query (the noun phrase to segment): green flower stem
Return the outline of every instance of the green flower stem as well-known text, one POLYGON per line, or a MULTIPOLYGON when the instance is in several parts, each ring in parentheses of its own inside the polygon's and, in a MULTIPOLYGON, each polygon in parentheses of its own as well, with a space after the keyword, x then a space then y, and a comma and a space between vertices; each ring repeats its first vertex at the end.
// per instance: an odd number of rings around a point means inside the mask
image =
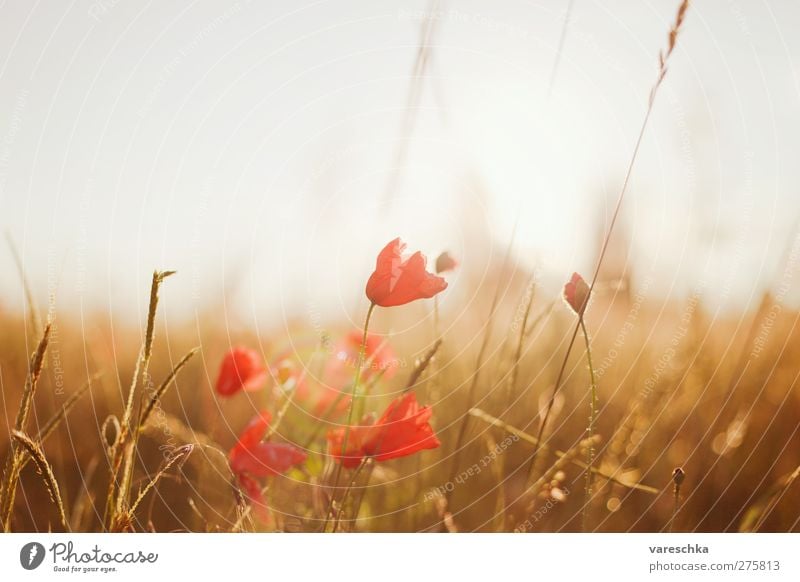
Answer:
MULTIPOLYGON (((597 386, 595 374, 593 367, 589 336, 582 316, 580 316, 580 325, 584 339, 590 376, 590 411, 589 422, 587 430, 587 438, 591 440, 594 435, 597 412, 597 386)), ((587 531, 589 515, 589 509, 593 492, 593 467, 595 459, 595 450, 593 442, 590 441, 587 453, 586 486, 585 493, 585 499, 582 516, 582 531, 587 531)))
POLYGON ((365 358, 369 323, 376 304, 371 303, 366 316, 364 326, 362 339, 354 381, 351 390, 351 397, 340 456, 341 458, 336 470, 333 490, 331 494, 331 501, 327 513, 323 531, 327 528, 327 524, 333 514, 336 495, 338 489, 344 462, 344 458, 347 448, 356 400, 358 396, 358 387, 360 382, 362 369, 365 358))

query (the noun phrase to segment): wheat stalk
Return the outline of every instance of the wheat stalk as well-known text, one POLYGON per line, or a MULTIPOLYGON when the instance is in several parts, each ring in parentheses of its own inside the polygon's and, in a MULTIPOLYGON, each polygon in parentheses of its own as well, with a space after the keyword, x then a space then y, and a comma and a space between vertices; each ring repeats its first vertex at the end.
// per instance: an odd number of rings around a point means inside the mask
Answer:
POLYGON ((51 498, 57 507, 61 524, 65 531, 69 532, 70 530, 57 482, 50 465, 41 449, 31 438, 21 431, 15 430, 12 433, 12 438, 21 448, 25 450, 36 466, 38 472, 42 477, 47 488, 51 498))
POLYGON ((140 409, 145 387, 138 389, 140 379, 147 376, 154 337, 154 328, 160 289, 163 280, 175 273, 175 271, 154 271, 152 278, 145 341, 136 364, 119 431, 110 451, 111 460, 109 486, 106 502, 105 521, 107 527, 118 521, 117 516, 125 513, 128 505, 134 458, 134 454, 139 433, 140 422, 133 423, 134 412, 137 392, 139 393, 140 409))
MULTIPOLYGON (((24 433, 35 393, 44 363, 44 359, 48 345, 52 325, 48 324, 45 328, 37 349, 31 357, 28 373, 13 430, 24 433)), ((4 531, 9 531, 16 490, 23 457, 16 445, 16 441, 12 440, 11 445, 4 469, 2 487, 0 487, 0 512, 4 531)))

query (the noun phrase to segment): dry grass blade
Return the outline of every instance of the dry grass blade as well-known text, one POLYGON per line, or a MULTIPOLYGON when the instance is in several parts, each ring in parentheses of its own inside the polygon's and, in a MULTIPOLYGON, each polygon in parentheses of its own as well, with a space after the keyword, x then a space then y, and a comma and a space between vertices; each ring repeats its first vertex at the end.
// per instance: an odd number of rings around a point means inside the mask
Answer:
MULTIPOLYGON (((159 415, 159 421, 157 426, 155 422, 150 422, 143 427, 144 433, 152 438, 167 441, 172 439, 176 439, 186 444, 195 444, 215 449, 222 452, 222 448, 216 441, 206 434, 198 430, 191 428, 177 417, 168 413, 164 412, 163 416, 159 415)), ((222 453, 224 457, 226 453, 222 453)))
MULTIPOLYGON (((407 158, 410 139, 416 124, 425 76, 426 69, 430 66, 435 35, 439 20, 435 18, 424 18, 421 23, 420 38, 409 87, 401 126, 401 131, 394 156, 392 171, 389 175, 383 199, 383 205, 387 207, 391 205, 398 187, 403 169, 407 158)), ((439 11, 440 0, 432 0, 429 7, 428 13, 432 15, 439 11)))
MULTIPOLYGON (((37 349, 31 358, 29 369, 15 423, 14 430, 24 433, 41 372, 43 367, 52 325, 48 324, 45 328, 37 349)), ((4 531, 8 531, 15 495, 17 482, 21 468, 20 463, 22 458, 17 449, 15 439, 12 443, 4 468, 2 485, 0 487, 0 514, 4 531)))
POLYGON ((40 317, 33 298, 33 294, 28 280, 25 274, 25 269, 17 248, 9 232, 6 230, 6 238, 16 267, 22 284, 30 314, 30 322, 34 333, 42 333, 42 325, 40 317))
MULTIPOLYGON (((238 517, 230 531, 235 532, 241 531, 246 521, 253 528, 255 524, 251 516, 252 512, 252 504, 247 496, 240 488, 235 477, 231 482, 237 501, 238 517)), ((261 489, 261 495, 266 496, 272 483, 269 483, 261 489)))
POLYGON ((90 489, 90 485, 93 481, 98 467, 100 457, 97 455, 92 457, 81 479, 82 483, 80 490, 77 497, 72 504, 70 519, 71 531, 85 531, 89 525, 84 526, 87 519, 92 517, 94 513, 94 502, 95 496, 90 489))
POLYGON ((178 373, 199 350, 199 346, 189 351, 175 366, 161 384, 155 391, 148 404, 140 416, 139 426, 141 427, 145 425, 154 408, 159 402, 163 395, 175 379, 178 373))
POLYGON ((404 391, 404 393, 414 388, 436 354, 442 343, 442 339, 440 338, 435 341, 433 346, 424 354, 422 358, 417 361, 413 370, 406 384, 404 391))
POLYGON ((60 410, 51 417, 40 430, 37 435, 37 442, 44 442, 58 427, 77 403, 91 388, 92 382, 99 379, 104 374, 101 372, 94 374, 76 391, 72 394, 62 406, 60 410))
MULTIPOLYGON (((511 434, 532 445, 536 446, 539 442, 537 438, 477 408, 472 408, 469 413, 473 416, 487 423, 497 427, 511 434)), ((592 473, 627 488, 645 492, 655 495, 659 493, 659 489, 638 483, 623 480, 598 468, 592 467, 592 473)), ((587 464, 577 458, 569 459, 571 463, 583 469, 588 468, 587 464)), ((567 454, 567 452, 557 450, 552 451, 559 459, 563 459, 567 454)), ((540 448, 547 451, 549 448, 546 444, 542 444, 540 448)))
POLYGON ((100 433, 103 438, 103 441, 106 446, 108 456, 111 457, 113 453, 112 449, 114 444, 117 440, 121 431, 121 427, 119 421, 114 414, 107 416, 101 424, 100 429, 100 433), (112 432, 108 429, 113 429, 113 432, 112 432))
POLYGON ((19 446, 26 451, 35 464, 40 475, 42 476, 51 498, 57 507, 61 524, 65 531, 70 531, 59 489, 57 482, 50 465, 47 461, 41 448, 28 436, 22 432, 15 430, 12 433, 12 437, 19 446))
POLYGON ((522 353, 527 332, 528 321, 535 298, 535 281, 533 277, 526 287, 527 300, 525 306, 521 323, 519 325, 519 332, 517 344, 512 364, 512 369, 509 387, 509 394, 516 393, 519 370, 519 365, 522 358, 522 353))
MULTIPOLYGON (((39 431, 36 437, 36 442, 43 443, 56 429, 79 400, 85 394, 90 390, 92 381, 97 379, 102 376, 102 373, 96 373, 89 380, 67 399, 60 410, 51 417, 39 431)), ((20 470, 24 468, 30 460, 29 455, 21 459, 20 470)))
MULTIPOLYGON (((575 463, 580 455, 586 454, 585 452, 598 444, 601 439, 600 435, 596 434, 582 440, 565 452, 546 470, 542 474, 527 490, 536 494, 537 490, 548 485, 558 472, 564 469, 568 463, 575 463)), ((536 500, 535 496, 529 507, 529 511, 534 511, 536 500)))
POLYGON ((24 431, 32 404, 33 399, 41 372, 44 364, 44 357, 48 346, 51 329, 51 325, 49 324, 45 327, 42 338, 36 350, 31 359, 29 370, 19 409, 15 423, 15 430, 20 431, 24 431))
POLYGON ((162 477, 166 474, 169 469, 179 462, 183 463, 186 459, 194 450, 194 445, 188 444, 177 449, 158 472, 147 484, 140 492, 129 511, 132 516, 136 510, 147 495, 157 484, 162 477))
POLYGON ((557 455, 558 459, 551 467, 544 471, 542 475, 534 484, 530 486, 529 490, 533 490, 549 482, 556 473, 564 468, 569 463, 574 463, 579 460, 578 457, 583 451, 599 443, 601 439, 600 435, 595 434, 582 440, 566 451, 557 455))
POLYGON ((749 509, 745 515, 739 528, 739 532, 758 532, 764 524, 767 519, 792 485, 800 476, 800 465, 793 472, 780 479, 761 500, 749 509))
POLYGON ((569 0, 565 12, 555 57, 551 71, 548 86, 548 101, 552 95, 564 47, 569 23, 570 23, 574 0, 569 0))

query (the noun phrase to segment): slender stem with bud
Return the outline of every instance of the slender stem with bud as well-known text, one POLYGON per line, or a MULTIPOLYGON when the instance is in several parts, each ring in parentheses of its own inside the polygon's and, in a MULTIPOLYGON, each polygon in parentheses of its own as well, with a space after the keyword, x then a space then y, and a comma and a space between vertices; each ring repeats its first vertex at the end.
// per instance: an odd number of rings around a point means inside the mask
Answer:
MULTIPOLYGON (((647 107, 626 173, 598 259, 589 288, 589 298, 593 291, 611 239, 630 180, 632 172, 655 101, 657 93, 666 75, 668 61, 675 48, 677 39, 689 4, 689 0, 683 0, 679 7, 675 21, 669 32, 667 50, 659 52, 659 68, 656 80, 649 94, 647 107)), ((537 438, 539 444, 535 448, 529 463, 529 467, 534 467, 544 432, 551 414, 557 393, 560 389, 567 363, 579 331, 581 324, 580 320, 575 326, 545 412, 539 427, 537 438)))

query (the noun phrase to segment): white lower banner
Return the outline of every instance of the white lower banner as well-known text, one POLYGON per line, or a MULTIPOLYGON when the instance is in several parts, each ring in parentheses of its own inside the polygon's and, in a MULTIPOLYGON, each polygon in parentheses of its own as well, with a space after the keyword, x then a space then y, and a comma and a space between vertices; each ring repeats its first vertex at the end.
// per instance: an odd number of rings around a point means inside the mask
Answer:
POLYGON ((798 552, 800 536, 793 534, 341 534, 333 535, 311 534, 0 534, 0 571, 5 581, 54 579, 136 581, 154 577, 158 580, 234 580, 317 579, 325 581, 396 580, 518 580, 575 579, 576 575, 621 581, 660 580, 800 580, 798 552))

